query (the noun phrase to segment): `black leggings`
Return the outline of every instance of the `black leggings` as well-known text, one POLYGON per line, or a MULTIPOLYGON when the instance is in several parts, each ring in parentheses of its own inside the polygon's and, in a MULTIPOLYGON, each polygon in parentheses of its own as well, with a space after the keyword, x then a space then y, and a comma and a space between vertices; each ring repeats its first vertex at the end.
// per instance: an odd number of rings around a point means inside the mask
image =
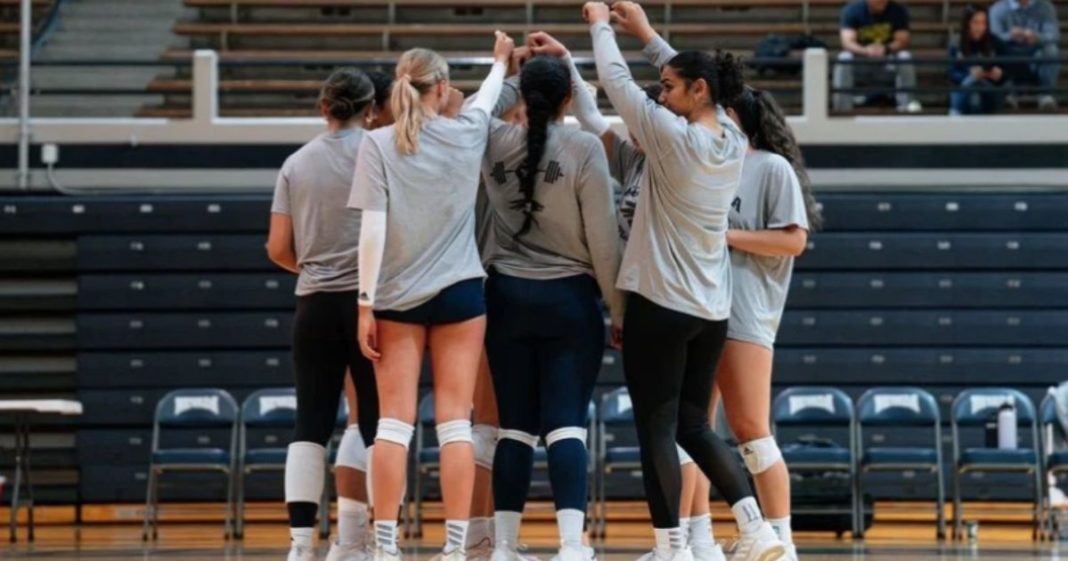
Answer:
MULTIPOLYGON (((298 298, 293 331, 293 351, 297 405, 297 414, 294 441, 311 442, 325 446, 335 430, 346 368, 350 373, 356 390, 359 428, 365 443, 373 443, 377 428, 379 409, 373 366, 362 354, 356 341, 357 307, 357 291, 341 292, 320 292, 298 298)), ((291 527, 313 527, 319 504, 308 502, 288 502, 287 507, 291 527)))
POLYGON ((730 448, 709 426, 708 413, 715 371, 726 337, 727 321, 710 321, 662 307, 635 293, 630 293, 625 317, 623 355, 625 376, 633 406, 640 447, 644 487, 654 528, 678 528, 681 478, 676 442, 689 454, 730 505, 753 495, 745 473, 730 448))
POLYGON ((365 443, 373 443, 376 434, 379 408, 373 366, 362 354, 356 340, 357 304, 357 291, 341 292, 321 292, 298 298, 294 325, 293 350, 297 404, 297 417, 294 440, 312 442, 325 446, 335 429, 346 368, 350 372, 356 390, 359 428, 365 443))

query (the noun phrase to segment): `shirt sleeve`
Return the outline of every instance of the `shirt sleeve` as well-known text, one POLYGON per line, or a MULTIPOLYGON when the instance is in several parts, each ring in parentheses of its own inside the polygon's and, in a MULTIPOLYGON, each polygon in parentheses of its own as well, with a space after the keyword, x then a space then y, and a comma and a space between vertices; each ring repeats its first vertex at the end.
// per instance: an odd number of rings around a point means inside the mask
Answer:
POLYGON ((622 256, 622 250, 615 213, 612 188, 607 159, 598 141, 591 137, 578 178, 578 196, 584 231, 591 257, 594 274, 605 302, 609 309, 614 325, 622 325, 624 295, 615 287, 622 256))
POLYGON ((840 25, 841 29, 858 29, 862 24, 859 17, 858 8, 858 3, 854 2, 845 6, 842 11, 840 25))
POLYGON ((891 22, 893 31, 906 31, 910 29, 910 16, 907 7, 896 3, 889 4, 893 10, 893 17, 891 18, 891 22))
MULTIPOLYGON (((499 97, 491 112, 491 117, 498 118, 518 103, 520 97, 519 88, 519 75, 504 79, 499 97)), ((471 95, 464 100, 461 111, 465 111, 472 107, 479 95, 471 95)))
POLYGON ((369 136, 365 136, 360 145, 348 206, 350 208, 373 211, 386 211, 388 207, 388 188, 384 163, 380 148, 369 136))
POLYGON ((569 67, 572 83, 572 112, 583 130, 601 136, 609 130, 610 126, 601 114, 597 105, 597 101, 588 89, 572 58, 568 55, 565 59, 569 67))
POLYGON ((280 170, 277 178, 270 212, 274 213, 291 215, 289 195, 289 167, 287 162, 280 170))
POLYGON ((664 160, 678 158, 681 152, 678 145, 686 139, 688 125, 685 120, 650 99, 634 80, 618 46, 611 26, 603 21, 591 27, 596 63, 600 82, 610 100, 630 132, 636 137, 648 157, 664 160))
POLYGON ((650 42, 643 47, 642 53, 650 63, 659 69, 666 65, 679 53, 672 47, 661 36, 657 35, 650 42))
POLYGON ((1005 2, 997 2, 990 8, 988 16, 989 26, 990 33, 1001 40, 1007 42, 1011 41, 1011 35, 1010 28, 1007 24, 1006 19, 1007 6, 1005 2))
POLYGON ((472 110, 480 110, 488 115, 492 115, 494 109, 498 104, 501 93, 504 88, 503 83, 506 71, 505 64, 495 61, 487 77, 483 82, 468 110, 463 111, 462 113, 467 113, 472 110))
POLYGON ((765 204, 766 228, 771 229, 787 228, 791 226, 796 226, 809 230, 809 225, 802 190, 796 173, 785 159, 775 158, 765 178, 765 204))

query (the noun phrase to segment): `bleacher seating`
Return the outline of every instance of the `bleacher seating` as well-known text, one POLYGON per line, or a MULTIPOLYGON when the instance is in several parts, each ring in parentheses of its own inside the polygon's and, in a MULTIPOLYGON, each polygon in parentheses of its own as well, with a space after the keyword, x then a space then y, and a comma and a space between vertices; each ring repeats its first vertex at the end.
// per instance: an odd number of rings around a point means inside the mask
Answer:
MULTIPOLYGON (((188 39, 190 48, 213 48, 221 51, 221 113, 228 116, 275 115, 282 116, 315 115, 316 85, 334 63, 382 62, 370 66, 389 67, 404 49, 419 46, 434 48, 453 58, 487 54, 492 30, 501 29, 519 37, 529 31, 542 30, 559 35, 581 59, 590 47, 587 27, 579 19, 580 0, 457 2, 437 0, 184 0, 185 5, 198 13, 195 19, 176 22, 173 32, 188 39)), ((747 56, 767 34, 812 34, 834 49, 837 45, 839 12, 844 0, 653 0, 644 2, 652 22, 679 49, 725 48, 747 56)), ((910 49, 916 57, 944 57, 947 41, 967 0, 909 0, 913 34, 910 49)), ((189 115, 189 70, 180 68, 177 74, 149 83, 148 90, 167 93, 165 104, 141 109, 144 116, 184 117, 189 115)), ((771 90, 790 112, 800 108, 800 84, 795 74, 761 77, 758 86, 771 90)), ((472 92, 485 70, 484 64, 454 66, 453 71, 465 92, 472 92)), ((946 86, 944 65, 919 65, 920 87, 946 86)), ((921 94, 930 112, 944 112, 946 103, 944 91, 921 94)), ((166 52, 166 60, 188 60, 192 50, 179 48, 166 52)), ((621 37, 621 46, 633 51, 640 47, 633 38, 621 37)), ((651 69, 634 66, 639 79, 652 79, 651 69)), ((583 69, 586 78, 594 78, 591 66, 583 69)))
MULTIPOLYGON (((14 61, 18 59, 19 49, 19 34, 21 27, 21 0, 0 0, 0 62, 14 61)), ((33 33, 35 37, 41 31, 45 22, 55 6, 56 0, 31 0, 32 11, 31 16, 33 24, 33 33)))

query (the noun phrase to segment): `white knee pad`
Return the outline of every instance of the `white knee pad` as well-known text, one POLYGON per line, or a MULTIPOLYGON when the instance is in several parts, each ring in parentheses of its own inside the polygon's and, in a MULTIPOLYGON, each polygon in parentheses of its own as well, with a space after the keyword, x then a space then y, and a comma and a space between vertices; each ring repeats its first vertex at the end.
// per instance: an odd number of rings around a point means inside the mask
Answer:
POLYGON ((690 455, 680 446, 677 443, 677 451, 679 459, 680 466, 694 463, 694 461, 690 455))
POLYGON ((415 427, 398 419, 386 418, 381 418, 379 421, 376 434, 376 441, 381 440, 394 443, 403 446, 407 449, 409 446, 415 431, 415 427))
POLYGON ((472 427, 475 461, 476 465, 488 470, 492 470, 498 436, 498 429, 494 426, 482 424, 477 424, 472 427))
POLYGON ((584 446, 587 439, 587 429, 580 427, 563 427, 552 431, 545 436, 546 447, 550 447, 555 443, 565 439, 574 439, 579 440, 584 446))
POLYGON ((318 504, 322 498, 326 469, 326 448, 316 443, 304 441, 291 442, 288 446, 284 479, 286 502, 305 502, 318 504))
POLYGON ((763 473, 782 459, 782 454, 773 436, 769 436, 762 438, 753 440, 740 444, 738 448, 750 473, 755 474, 763 473))
POLYGON ((533 448, 537 445, 538 440, 538 436, 518 430, 512 429, 503 429, 503 428, 498 431, 499 440, 512 440, 526 445, 533 448))
POLYGON ((472 425, 470 420, 462 419, 457 420, 447 421, 436 425, 436 430, 439 449, 449 444, 461 442, 473 443, 472 430, 472 425))
POLYGON ((346 467, 358 470, 366 473, 368 468, 368 458, 367 449, 356 424, 347 427, 344 433, 338 447, 335 465, 339 467, 346 467))

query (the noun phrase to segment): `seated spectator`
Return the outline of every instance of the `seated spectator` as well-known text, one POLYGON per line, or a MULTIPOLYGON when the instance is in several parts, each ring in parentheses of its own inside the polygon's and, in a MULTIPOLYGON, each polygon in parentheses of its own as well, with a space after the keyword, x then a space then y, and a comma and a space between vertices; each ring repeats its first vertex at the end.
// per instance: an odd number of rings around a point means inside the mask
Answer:
MULTIPOLYGON (((916 87, 916 71, 907 48, 909 41, 909 14, 904 6, 892 0, 858 0, 845 6, 842 12, 840 34, 843 51, 837 59, 847 63, 834 65, 833 84, 835 88, 852 88, 856 85, 877 85, 893 83, 899 91, 895 95, 898 111, 916 113, 923 108, 910 91, 916 87), (850 60, 879 60, 879 64, 850 64, 850 60)), ((839 111, 850 111, 855 101, 852 93, 839 93, 834 95, 834 108, 839 111)))
POLYGON ((989 32, 988 15, 984 7, 967 6, 963 14, 959 39, 949 46, 949 57, 952 61, 949 73, 950 80, 961 88, 950 93, 950 115, 975 114, 988 114, 997 111, 1004 101, 1004 92, 1002 87, 1006 82, 1006 76, 1001 66, 982 59, 1000 56, 1004 51, 1004 44, 989 32))
POLYGON ((1012 56, 1034 57, 1037 61, 1032 64, 1015 64, 1007 65, 1008 78, 1015 83, 1037 82, 1042 89, 1037 103, 1041 110, 1054 111, 1058 106, 1052 90, 1057 84, 1059 65, 1055 62, 1044 62, 1044 59, 1058 59, 1059 28, 1055 8, 1049 0, 998 0, 990 10, 990 32, 1006 44, 1006 54, 1012 56))

